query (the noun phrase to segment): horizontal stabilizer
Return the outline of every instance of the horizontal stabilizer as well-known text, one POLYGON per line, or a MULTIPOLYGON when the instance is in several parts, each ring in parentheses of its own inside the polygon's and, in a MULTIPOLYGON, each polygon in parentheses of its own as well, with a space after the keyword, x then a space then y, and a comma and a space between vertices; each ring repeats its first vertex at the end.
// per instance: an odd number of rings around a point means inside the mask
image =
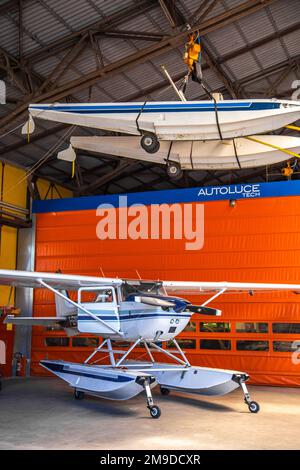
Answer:
POLYGON ((49 326, 66 322, 66 318, 62 317, 17 317, 13 315, 9 315, 5 318, 4 323, 7 324, 23 325, 32 326, 45 326, 49 325, 49 326))

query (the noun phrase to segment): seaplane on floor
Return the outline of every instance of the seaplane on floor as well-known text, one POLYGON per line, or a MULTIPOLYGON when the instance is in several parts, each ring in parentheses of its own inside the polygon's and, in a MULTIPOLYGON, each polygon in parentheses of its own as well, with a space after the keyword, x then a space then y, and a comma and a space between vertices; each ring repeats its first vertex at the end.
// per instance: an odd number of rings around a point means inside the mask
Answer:
POLYGON ((148 406, 152 418, 158 418, 161 412, 158 406, 154 404, 151 389, 159 384, 162 394, 168 394, 171 389, 187 393, 210 395, 223 395, 241 387, 250 412, 255 413, 259 412, 259 405, 251 399, 245 383, 249 377, 247 372, 206 368, 191 365, 184 352, 177 343, 176 338, 184 329, 193 315, 221 315, 221 310, 206 306, 211 302, 224 293, 246 293, 278 291, 290 291, 300 294, 300 285, 288 284, 217 282, 159 281, 148 281, 20 271, 0 270, 0 285, 33 288, 46 288, 55 295, 56 316, 44 318, 36 317, 22 317, 7 316, 6 323, 49 326, 59 325, 70 335, 85 333, 101 336, 103 341, 87 358, 83 364, 57 360, 46 359, 39 362, 42 366, 64 380, 73 388, 76 399, 81 399, 87 394, 113 400, 127 400, 145 390, 148 406), (173 295, 178 293, 189 295, 206 295, 210 296, 199 305, 195 305, 183 298, 173 295), (130 354, 138 347, 143 347, 149 361, 130 360, 130 354), (109 364, 100 364, 101 359, 95 359, 102 353, 108 353, 109 364), (157 353, 167 358, 169 362, 158 362, 155 357, 157 353), (70 297, 68 291, 76 291, 76 301, 70 297), (170 350, 167 346, 171 341, 176 349, 170 350), (129 344, 124 350, 124 342, 129 344))

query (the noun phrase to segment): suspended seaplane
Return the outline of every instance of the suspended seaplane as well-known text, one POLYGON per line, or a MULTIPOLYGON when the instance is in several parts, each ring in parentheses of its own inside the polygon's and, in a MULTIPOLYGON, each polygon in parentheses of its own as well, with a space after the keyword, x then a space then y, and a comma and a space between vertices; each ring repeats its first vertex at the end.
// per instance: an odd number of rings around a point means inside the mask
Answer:
POLYGON ((260 135, 260 141, 253 138, 256 134, 271 132, 291 124, 300 119, 300 101, 269 99, 223 100, 221 93, 211 93, 202 80, 201 59, 202 53, 200 33, 191 31, 188 35, 188 41, 185 46, 184 61, 188 68, 179 90, 163 65, 163 71, 180 101, 100 103, 74 103, 30 104, 29 109, 29 120, 23 128, 22 133, 29 133, 33 131, 35 118, 124 134, 131 137, 82 137, 73 138, 70 148, 58 154, 58 158, 69 161, 74 161, 76 157, 74 148, 87 149, 99 153, 105 153, 139 160, 165 164, 169 176, 178 179, 182 176, 182 170, 204 169, 211 170, 250 168, 277 163, 288 159, 293 155, 297 157, 300 149, 300 139, 286 136, 260 135), (205 101, 187 101, 184 94, 190 77, 200 84, 208 97, 205 101))
POLYGON ((35 118, 127 134, 127 136, 91 137, 73 137, 69 148, 59 153, 57 158, 73 162, 77 156, 73 148, 78 148, 111 155, 162 164, 166 165, 167 175, 177 180, 182 177, 182 170, 213 170, 251 168, 277 163, 299 155, 300 147, 300 139, 296 137, 269 135, 255 135, 275 130, 288 125, 300 119, 300 102, 286 100, 251 100, 195 101, 128 103, 68 104, 32 104, 29 108, 29 119, 22 132, 27 133, 33 132, 35 118))
MULTIPOLYGON (((32 123, 34 118, 86 127, 136 136, 140 136, 140 142, 143 149, 149 153, 156 153, 159 149, 160 141, 201 141, 225 139, 230 139, 264 133, 277 130, 300 119, 300 102, 296 101, 269 99, 251 99, 249 100, 224 100, 216 102, 212 100, 198 101, 135 102, 115 103, 73 103, 31 104, 29 108, 29 114, 32 123)), ((23 132, 27 132, 26 125, 23 132)))
POLYGON ((59 325, 70 335, 85 333, 101 336, 103 341, 82 364, 58 360, 43 359, 39 364, 64 380, 73 388, 76 399, 81 399, 87 394, 113 400, 127 400, 145 390, 148 406, 152 418, 158 418, 161 412, 158 406, 154 404, 151 389, 159 384, 162 394, 167 394, 172 390, 214 396, 223 395, 241 387, 250 412, 255 413, 259 412, 259 404, 251 400, 245 383, 249 377, 247 372, 192 366, 176 340, 177 336, 184 330, 193 315, 221 315, 221 310, 206 306, 211 302, 224 293, 246 293, 278 291, 291 291, 300 294, 300 285, 285 284, 219 282, 151 281, 72 275, 6 270, 0 270, 0 285, 34 288, 46 288, 55 295, 56 317, 21 317, 7 316, 6 323, 49 326, 59 325), (200 305, 195 305, 183 298, 173 295, 177 293, 191 295, 209 295, 200 305), (132 360, 128 357, 137 347, 143 347, 149 361, 132 360), (102 353, 108 353, 110 364, 102 363, 96 357, 102 353), (167 358, 169 362, 161 363, 154 357, 158 354, 167 358), (75 291, 77 295, 74 301, 69 295, 68 291, 75 291), (168 347, 171 341, 176 349, 170 350, 168 347), (124 350, 124 342, 129 344, 124 350))

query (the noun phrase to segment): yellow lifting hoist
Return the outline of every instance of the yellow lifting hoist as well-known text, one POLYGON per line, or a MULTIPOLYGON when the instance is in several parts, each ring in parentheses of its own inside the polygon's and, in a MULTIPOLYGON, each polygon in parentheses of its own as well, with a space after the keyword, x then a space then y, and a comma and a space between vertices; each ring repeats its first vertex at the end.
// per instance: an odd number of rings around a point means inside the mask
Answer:
POLYGON ((188 42, 185 45, 185 49, 183 57, 185 64, 187 64, 189 70, 189 74, 191 74, 194 81, 201 83, 202 81, 201 58, 202 60, 201 45, 201 41, 199 31, 188 34, 188 42))

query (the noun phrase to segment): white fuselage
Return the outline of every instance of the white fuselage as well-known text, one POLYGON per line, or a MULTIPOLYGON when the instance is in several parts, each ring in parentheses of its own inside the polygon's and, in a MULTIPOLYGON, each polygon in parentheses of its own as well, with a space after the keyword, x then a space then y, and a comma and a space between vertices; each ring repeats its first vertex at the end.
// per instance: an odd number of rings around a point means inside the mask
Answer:
POLYGON ((146 132, 154 133, 161 140, 210 140, 223 138, 227 139, 252 135, 272 131, 294 122, 300 118, 300 102, 294 101, 269 99, 255 100, 228 100, 220 101, 215 105, 213 101, 159 102, 133 103, 112 103, 32 104, 29 108, 30 115, 41 119, 133 135, 139 135, 146 132))
POLYGON ((103 338, 107 337, 118 340, 133 341, 142 338, 147 341, 169 341, 181 333, 188 323, 192 314, 186 311, 177 313, 172 309, 164 310, 160 307, 155 307, 136 302, 122 301, 114 314, 112 307, 108 306, 101 307, 101 304, 84 304, 89 311, 112 327, 119 331, 121 334, 114 334, 108 329, 100 323, 83 312, 78 311, 78 330, 82 333, 100 334, 103 338))

